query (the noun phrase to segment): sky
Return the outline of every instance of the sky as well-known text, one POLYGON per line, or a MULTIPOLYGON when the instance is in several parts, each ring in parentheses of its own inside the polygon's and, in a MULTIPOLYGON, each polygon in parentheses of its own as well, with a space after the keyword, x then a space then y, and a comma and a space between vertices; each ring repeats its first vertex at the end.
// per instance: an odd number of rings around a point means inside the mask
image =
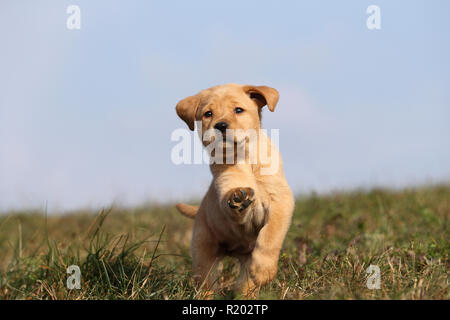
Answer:
POLYGON ((272 86, 280 92, 280 101, 274 113, 263 110, 263 127, 280 129, 280 148, 288 181, 296 194, 379 187, 399 188, 450 182, 450 1, 440 1, 205 1, 23 0, 0 0, 0 212, 32 208, 63 212, 83 208, 98 208, 112 204, 131 205, 199 199, 206 191, 212 177, 207 165, 176 165, 171 162, 171 151, 176 143, 169 138, 175 129, 188 127, 174 112, 177 101, 208 87, 229 82, 272 86), (366 25, 368 5, 378 5, 381 13, 381 30, 369 30, 366 25), (69 30, 66 25, 69 5, 78 5, 81 13, 81 29, 69 30))

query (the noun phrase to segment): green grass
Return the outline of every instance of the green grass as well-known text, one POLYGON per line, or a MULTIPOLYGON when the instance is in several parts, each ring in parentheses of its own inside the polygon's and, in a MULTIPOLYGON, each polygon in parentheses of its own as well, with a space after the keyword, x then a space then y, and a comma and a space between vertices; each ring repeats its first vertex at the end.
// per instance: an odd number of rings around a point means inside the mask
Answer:
MULTIPOLYGON (((450 185, 397 191, 374 190, 367 192, 338 193, 326 196, 311 195, 297 199, 293 220, 280 257, 277 278, 261 290, 261 299, 449 299, 448 278, 449 263, 448 259, 449 247, 450 185), (369 265, 378 265, 381 271, 381 290, 369 290, 366 286, 366 270, 369 265)), ((43 212, 12 212, 0 216, 0 299, 194 299, 202 297, 193 286, 189 248, 192 221, 183 217, 172 207, 145 206, 131 209, 113 208, 99 212, 81 211, 66 215, 45 216, 43 212), (80 266, 82 281, 80 290, 66 289, 67 267, 74 264, 80 266)), ((233 259, 226 259, 219 283, 220 289, 215 299, 232 298, 231 286, 238 270, 233 259)))

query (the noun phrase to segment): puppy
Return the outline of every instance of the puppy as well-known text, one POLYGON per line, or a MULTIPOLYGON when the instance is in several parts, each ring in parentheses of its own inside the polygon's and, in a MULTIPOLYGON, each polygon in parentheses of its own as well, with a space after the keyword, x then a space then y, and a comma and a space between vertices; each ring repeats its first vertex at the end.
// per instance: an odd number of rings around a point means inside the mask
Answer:
POLYGON ((261 112, 263 107, 267 105, 270 111, 274 111, 279 98, 278 90, 265 86, 257 86, 228 84, 210 88, 182 100, 176 105, 176 111, 179 117, 186 122, 190 130, 194 130, 196 122, 202 129, 199 133, 205 147, 211 146, 212 142, 204 139, 206 131, 215 130, 214 140, 222 143, 212 153, 215 158, 234 161, 218 161, 210 164, 213 180, 199 207, 182 204, 177 204, 177 208, 183 215, 195 219, 191 247, 194 277, 197 285, 210 292, 216 278, 217 263, 225 256, 237 257, 240 263, 240 274, 236 286, 236 291, 244 296, 257 297, 260 287, 275 278, 280 251, 290 223, 294 207, 294 199, 284 174, 280 155, 265 133, 261 131, 261 112), (237 131, 252 132, 255 139, 249 139, 249 135, 229 134, 237 131), (240 159, 237 155, 244 144, 240 159), (250 154, 249 150, 256 150, 256 155, 250 154), (223 151, 222 157, 218 152, 223 151))

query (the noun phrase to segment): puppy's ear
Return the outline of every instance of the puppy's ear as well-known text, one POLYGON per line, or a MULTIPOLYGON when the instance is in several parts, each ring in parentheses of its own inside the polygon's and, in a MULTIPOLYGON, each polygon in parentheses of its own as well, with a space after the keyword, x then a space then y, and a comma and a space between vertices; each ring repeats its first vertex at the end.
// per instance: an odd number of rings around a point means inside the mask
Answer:
POLYGON ((189 129, 193 131, 195 127, 194 125, 195 121, 195 115, 197 111, 199 105, 200 99, 197 95, 193 96, 190 96, 182 100, 177 104, 176 109, 177 115, 184 121, 185 121, 189 128, 189 129))
POLYGON ((267 105, 270 111, 273 112, 278 102, 279 94, 277 90, 273 88, 265 86, 258 86, 245 85, 243 88, 246 94, 261 108, 267 105))

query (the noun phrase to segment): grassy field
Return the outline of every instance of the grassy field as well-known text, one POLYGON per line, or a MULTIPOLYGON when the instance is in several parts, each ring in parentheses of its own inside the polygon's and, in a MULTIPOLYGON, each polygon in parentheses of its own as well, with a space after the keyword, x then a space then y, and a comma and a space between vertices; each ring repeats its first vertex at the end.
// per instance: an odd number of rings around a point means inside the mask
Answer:
MULTIPOLYGON (((388 191, 378 190, 332 194, 327 196, 312 195, 298 198, 292 223, 281 254, 277 279, 261 289, 261 299, 449 299, 448 272, 450 197, 450 185, 400 191, 388 191), (381 271, 381 289, 369 290, 366 286, 368 265, 377 265, 381 271)), ((22 212, 6 213, 0 216, 0 299, 196 299, 202 296, 193 286, 189 249, 192 221, 181 216, 173 207, 144 206, 135 208, 111 208, 98 212, 81 211, 66 215, 45 217, 43 212, 22 212), (81 268, 81 290, 66 289, 67 267, 74 264, 81 268)), ((233 298, 231 287, 238 268, 233 259, 226 259, 219 283, 221 290, 217 294, 216 299, 233 298)))

